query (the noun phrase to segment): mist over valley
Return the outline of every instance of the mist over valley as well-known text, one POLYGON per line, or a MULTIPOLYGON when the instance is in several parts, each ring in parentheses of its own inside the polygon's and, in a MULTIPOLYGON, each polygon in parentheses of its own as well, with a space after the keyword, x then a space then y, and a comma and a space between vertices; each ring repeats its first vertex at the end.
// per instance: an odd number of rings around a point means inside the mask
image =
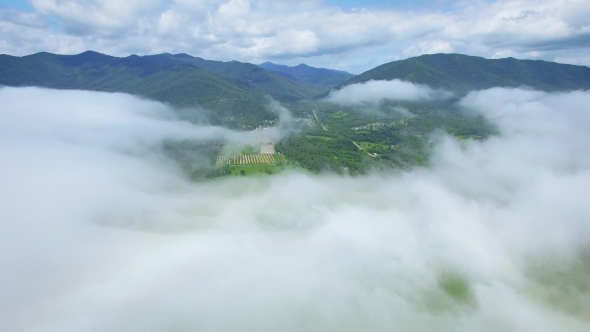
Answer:
MULTIPOLYGON (((169 106, 123 94, 7 87, 0 89, 1 129, 3 225, 2 240, 2 296, 3 330, 117 330, 329 330, 388 329, 393 325, 400 331, 438 329, 493 331, 497 330, 584 331, 588 326, 588 238, 590 231, 585 195, 589 182, 588 92, 550 93, 518 89, 495 89, 473 92, 457 102, 465 111, 480 114, 497 127, 499 133, 486 139, 459 140, 447 134, 436 135, 429 166, 398 171, 374 170, 364 175, 344 176, 326 170, 318 175, 295 168, 272 176, 223 177, 202 182, 191 180, 179 161, 164 150, 165 142, 236 142, 249 139, 250 133, 188 122, 169 106)), ((273 139, 280 140, 279 129, 273 139)))
POLYGON ((46 332, 113 331, 375 331, 590 332, 590 120, 589 3, 585 1, 417 1, 413 2, 318 0, 285 1, 233 0, 116 1, 112 0, 9 0, 0 5, 0 331, 46 332))

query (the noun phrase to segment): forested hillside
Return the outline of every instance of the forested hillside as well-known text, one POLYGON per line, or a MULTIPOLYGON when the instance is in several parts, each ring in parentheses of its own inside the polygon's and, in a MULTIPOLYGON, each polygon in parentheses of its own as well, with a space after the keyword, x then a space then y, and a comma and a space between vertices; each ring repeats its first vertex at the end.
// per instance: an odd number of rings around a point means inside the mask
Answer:
POLYGON ((270 95, 277 100, 290 102, 313 97, 327 90, 326 87, 315 85, 288 79, 282 76, 253 64, 235 61, 224 62, 220 61, 208 60, 184 54, 160 54, 142 57, 149 61, 158 64, 187 64, 227 78, 249 84, 261 90, 270 95))
POLYGON ((355 75, 343 71, 321 68, 317 68, 302 64, 293 67, 275 64, 271 62, 266 62, 259 65, 260 67, 280 74, 281 75, 290 79, 312 84, 328 87, 332 87, 341 84, 355 75))
POLYGON ((250 85, 228 79, 188 64, 168 63, 155 63, 143 57, 133 56, 122 58, 112 57, 94 52, 86 52, 78 55, 71 56, 40 53, 22 57, 0 56, 0 84, 11 86, 36 86, 61 89, 77 89, 112 92, 123 92, 146 97, 181 107, 205 108, 212 111, 212 120, 230 123, 236 118, 236 124, 262 121, 268 119, 273 119, 277 116, 265 109, 267 102, 263 92, 250 85))
MULTIPOLYGON (((89 51, 76 55, 61 55, 42 53, 21 57, 0 55, 0 85, 15 86, 37 86, 61 89, 77 89, 129 93, 168 103, 175 106, 197 109, 213 123, 246 130, 273 124, 279 116, 268 108, 270 95, 290 110, 296 123, 297 133, 277 143, 276 149, 294 165, 316 172, 327 170, 340 173, 360 174, 375 168, 401 168, 427 164, 432 146, 432 132, 443 131, 459 139, 483 139, 496 133, 496 128, 483 117, 465 114, 456 103, 458 99, 402 101, 398 100, 386 100, 368 109, 360 105, 339 105, 320 98, 318 94, 327 94, 329 85, 351 76, 347 73, 306 66, 289 67, 266 63, 260 66, 234 61, 226 62, 206 60, 183 54, 134 55, 120 58, 89 51)), ((497 87, 517 87, 525 85, 536 89, 552 91, 590 88, 590 68, 539 61, 508 59, 493 60, 457 54, 434 54, 388 63, 351 78, 340 86, 373 80, 398 79, 453 91, 459 97, 468 91, 497 87)), ((195 165, 188 156, 201 151, 190 144, 180 145, 171 151, 194 170, 195 165)), ((210 151, 211 146, 205 146, 208 158, 207 165, 215 165, 215 150, 222 149, 221 144, 210 151)), ((215 171, 212 175, 223 175, 229 172, 215 171)))
POLYGON ((344 85, 348 85, 371 80, 390 80, 395 79, 428 85, 434 88, 440 88, 461 93, 473 90, 479 90, 494 87, 514 87, 525 86, 546 91, 586 89, 590 88, 590 67, 562 64, 538 60, 518 60, 513 58, 493 59, 457 54, 429 54, 403 60, 387 63, 365 72, 348 80, 344 85))
POLYGON ((294 82, 255 65, 233 61, 229 62, 211 61, 193 57, 185 54, 162 54, 142 57, 134 55, 123 58, 114 57, 90 51, 75 55, 58 55, 44 52, 22 57, 0 55, 0 85, 15 86, 36 86, 61 89, 79 89, 112 92, 123 92, 146 97, 181 107, 203 108, 212 111, 209 115, 213 121, 244 128, 254 127, 262 121, 276 119, 276 115, 267 109, 268 101, 267 94, 280 101, 291 102, 312 97, 327 90, 327 88, 294 82))

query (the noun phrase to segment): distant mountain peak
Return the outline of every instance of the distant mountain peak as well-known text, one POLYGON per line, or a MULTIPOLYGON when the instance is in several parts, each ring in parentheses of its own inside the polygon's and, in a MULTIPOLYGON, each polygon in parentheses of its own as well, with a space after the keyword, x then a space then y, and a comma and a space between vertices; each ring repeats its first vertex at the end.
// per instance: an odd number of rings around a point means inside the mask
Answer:
POLYGON ((85 51, 79 54, 77 54, 78 56, 89 55, 106 55, 102 53, 100 53, 92 50, 89 50, 85 51))
POLYGON ((309 84, 318 85, 326 87, 330 87, 339 85, 355 75, 346 72, 330 69, 313 67, 303 63, 293 67, 284 65, 275 64, 269 61, 259 64, 260 67, 280 74, 289 79, 309 84))
POLYGON ((172 55, 177 58, 180 58, 191 59, 194 57, 190 55, 185 53, 180 53, 172 55))

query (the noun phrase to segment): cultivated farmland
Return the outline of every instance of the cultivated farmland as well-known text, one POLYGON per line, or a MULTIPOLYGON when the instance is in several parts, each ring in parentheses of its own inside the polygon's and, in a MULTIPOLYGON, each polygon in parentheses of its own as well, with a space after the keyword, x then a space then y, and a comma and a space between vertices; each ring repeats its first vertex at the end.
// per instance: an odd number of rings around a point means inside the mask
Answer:
POLYGON ((254 155, 237 155, 234 160, 234 164, 238 165, 255 164, 275 164, 276 162, 275 156, 272 154, 258 154, 254 155))
POLYGON ((227 146, 223 148, 220 154, 216 157, 215 166, 220 166, 255 165, 274 165, 287 163, 286 158, 280 153, 276 153, 274 143, 271 141, 266 141, 256 144, 252 144, 237 146, 227 146))

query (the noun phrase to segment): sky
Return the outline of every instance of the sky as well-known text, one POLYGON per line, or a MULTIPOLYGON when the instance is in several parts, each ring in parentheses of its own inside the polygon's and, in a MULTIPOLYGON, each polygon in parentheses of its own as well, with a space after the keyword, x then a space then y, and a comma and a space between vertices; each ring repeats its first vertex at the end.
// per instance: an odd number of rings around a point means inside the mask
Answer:
POLYGON ((44 51, 65 54, 77 54, 89 49, 115 56, 127 56, 131 54, 184 53, 209 59, 226 61, 235 60, 256 63, 268 61, 289 65, 302 63, 360 73, 383 63, 431 53, 458 53, 494 58, 510 57, 545 60, 584 65, 590 65, 590 2, 583 0, 503 0, 493 1, 435 0, 409 1, 305 0, 297 2, 282 0, 99 0, 0 0, 0 54, 23 55, 44 51))

